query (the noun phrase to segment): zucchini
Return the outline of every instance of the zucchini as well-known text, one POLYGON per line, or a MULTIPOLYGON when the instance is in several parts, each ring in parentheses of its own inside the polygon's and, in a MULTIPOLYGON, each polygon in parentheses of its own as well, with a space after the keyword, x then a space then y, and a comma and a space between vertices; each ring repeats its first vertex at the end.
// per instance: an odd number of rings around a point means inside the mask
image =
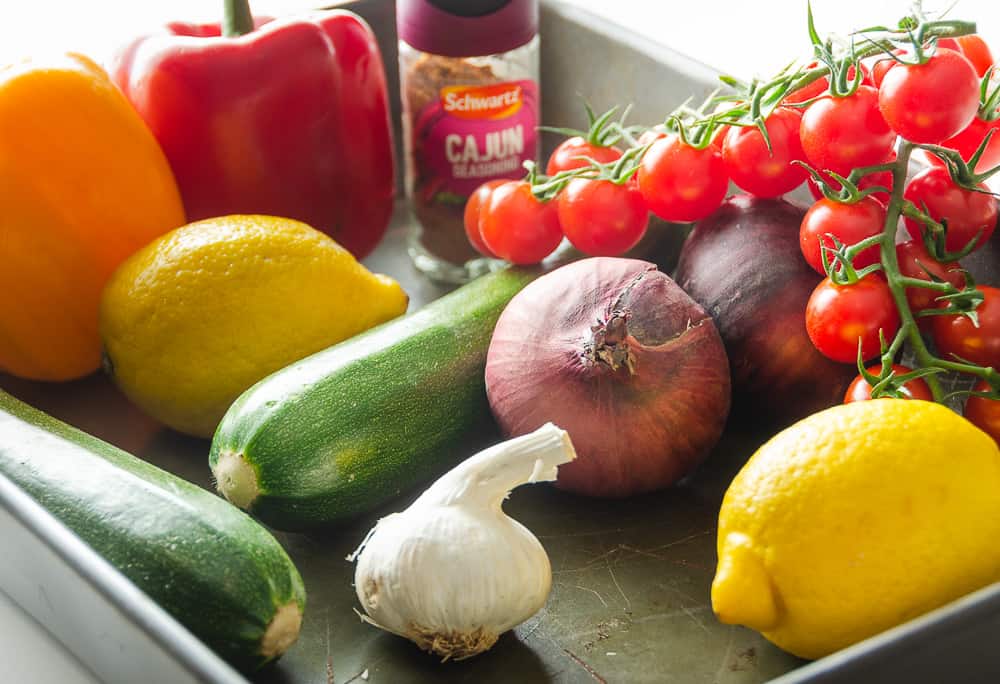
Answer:
POLYGON ((218 427, 211 447, 210 464, 221 494, 275 528, 294 530, 335 523, 369 511, 455 464, 465 455, 459 450, 462 440, 484 429, 489 413, 484 381, 485 360, 492 333, 500 313, 514 295, 541 272, 535 269, 508 268, 484 276, 408 315, 386 323, 293 364, 258 382, 235 401, 218 427))
POLYGON ((293 643, 299 632, 306 594, 299 573, 277 540, 254 520, 210 492, 159 469, 111 445, 59 421, 0 391, 0 472, 36 500, 226 661, 244 671, 252 670, 279 656, 293 643))

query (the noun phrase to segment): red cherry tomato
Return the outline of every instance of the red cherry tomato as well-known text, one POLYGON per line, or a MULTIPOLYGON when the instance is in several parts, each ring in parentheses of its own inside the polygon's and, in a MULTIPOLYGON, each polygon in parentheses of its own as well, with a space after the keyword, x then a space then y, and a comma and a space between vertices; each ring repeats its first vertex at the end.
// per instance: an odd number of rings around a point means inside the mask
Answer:
POLYGON ((861 342, 861 354, 864 359, 869 359, 880 354, 879 330, 881 329, 887 342, 891 341, 900 326, 899 315, 887 284, 878 274, 870 274, 852 285, 834 285, 829 278, 824 278, 812 293, 806 307, 805 318, 807 332, 814 346, 827 357, 839 362, 853 363, 857 360, 859 338, 861 342))
POLYGON ((577 249, 591 256, 617 256, 632 248, 644 236, 648 222, 648 211, 640 193, 632 184, 618 185, 608 180, 573 178, 558 196, 558 218, 564 234, 577 249))
POLYGON ((951 354, 980 365, 1000 368, 1000 289, 988 286, 976 286, 986 298, 977 308, 979 323, 978 327, 966 316, 957 314, 931 317, 933 338, 938 351, 943 358, 950 358, 951 354))
MULTIPOLYGON (((711 138, 710 143, 722 151, 725 138, 731 128, 729 124, 720 124, 713 132, 711 138)), ((725 113, 745 104, 741 101, 724 101, 716 105, 713 111, 713 115, 725 113)))
POLYGON ((648 209, 665 221, 686 222, 695 221, 707 216, 720 206, 727 192, 729 181, 720 151, 712 145, 698 149, 684 143, 678 135, 671 134, 655 142, 644 155, 637 172, 638 186, 648 209))
MULTIPOLYGON (((801 103, 822 95, 826 92, 829 86, 829 78, 824 76, 797 90, 788 93, 782 103, 791 104, 801 103)), ((818 61, 813 61, 806 65, 806 69, 812 69, 819 65, 818 61)))
POLYGON ((994 62, 990 49, 983 39, 975 33, 955 38, 943 38, 938 40, 938 47, 952 49, 962 54, 971 64, 979 77, 984 76, 994 62))
MULTIPOLYGON (((920 377, 905 383, 900 389, 904 399, 911 399, 933 401, 933 395, 927 383, 920 377)), ((844 403, 870 400, 872 387, 860 373, 852 382, 845 395, 844 403)), ((899 364, 893 364, 892 368, 897 377, 913 371, 912 369, 899 364)), ((874 365, 867 368, 868 372, 876 376, 881 373, 881 365, 874 365)))
MULTIPOLYGON (((859 189, 864 189, 875 186, 886 188, 890 192, 877 192, 867 195, 886 205, 889 201, 889 194, 893 187, 893 177, 891 171, 881 171, 864 176, 858 184, 859 189)), ((814 199, 821 200, 824 196, 811 175, 807 180, 808 188, 814 199)), ((835 190, 840 190, 840 184, 826 173, 820 172, 825 182, 835 190)), ((895 161, 896 156, 894 152, 884 163, 890 163, 895 161)))
POLYGON ((622 156, 622 152, 615 147, 599 146, 589 142, 580 136, 574 136, 563 141, 550 155, 546 168, 546 175, 554 175, 558 172, 586 167, 591 163, 585 158, 590 158, 602 164, 614 162, 622 156))
MULTIPOLYGON (((996 442, 1000 443, 1000 401, 983 397, 969 396, 964 408, 964 417, 992 437, 996 442)), ((985 380, 981 380, 973 387, 973 391, 990 391, 990 386, 985 380)))
MULTIPOLYGON (((868 196, 855 203, 847 204, 823 198, 814 203, 804 217, 800 227, 800 247, 807 262, 820 274, 824 274, 821 252, 821 243, 833 249, 835 243, 827 234, 831 234, 842 243, 849 246, 882 232, 886 216, 885 207, 878 201, 868 196)), ((860 269, 879 261, 879 246, 875 245, 862 251, 853 261, 854 268, 860 269)))
POLYGON ((725 139, 732 126, 724 125, 716 128, 711 137, 710 144, 718 149, 721 153, 723 149, 725 139))
MULTIPOLYGON (((880 87, 886 73, 898 62, 884 53, 871 58, 869 63, 870 67, 869 78, 870 76, 870 84, 876 88, 880 87)), ((899 56, 906 54, 906 50, 899 48, 892 51, 894 55, 899 56)))
MULTIPOLYGON (((903 197, 925 211, 936 221, 947 220, 946 249, 951 252, 959 251, 969 243, 976 235, 981 234, 975 249, 982 246, 991 236, 996 226, 998 214, 997 203, 984 184, 979 185, 985 192, 970 191, 956 185, 952 180, 947 169, 940 167, 931 167, 920 172, 907 184, 903 197)), ((905 222, 908 231, 914 239, 921 240, 923 225, 914 219, 907 218, 905 222)))
POLYGON ((957 134, 970 124, 979 107, 979 79, 969 60, 953 50, 940 49, 922 65, 898 64, 886 73, 878 92, 879 107, 885 120, 894 131, 904 138, 913 142, 934 144, 939 143, 957 134))
POLYGON ((880 164, 891 158, 896 137, 880 113, 878 105, 878 92, 870 86, 860 86, 854 94, 843 97, 825 97, 812 103, 803 115, 800 132, 802 148, 810 164, 819 170, 829 170, 846 177, 854 168, 880 164))
MULTIPOLYGON (((922 242, 916 239, 895 245, 900 273, 904 276, 929 281, 931 280, 928 272, 960 289, 964 286, 964 280, 957 263, 942 263, 935 260, 930 256, 922 242)), ((940 294, 932 290, 918 287, 911 287, 906 290, 907 298, 911 311, 916 312, 937 306, 936 298, 940 294)), ((928 318, 919 318, 920 323, 927 322, 928 318)))
POLYGON ((727 134, 723 143, 723 158, 729 175, 738 187, 758 197, 776 197, 792 190, 800 185, 809 174, 805 169, 790 162, 805 160, 799 136, 799 127, 802 116, 797 110, 780 106, 768 116, 764 124, 772 145, 770 151, 761 133, 756 127, 732 127, 727 134))
MULTIPOLYGON (((821 96, 827 92, 829 87, 829 76, 824 76, 795 91, 793 91, 785 96, 782 103, 789 104, 800 103, 821 96)), ((870 79, 869 67, 863 63, 861 64, 863 83, 870 79)), ((848 72, 848 81, 853 80, 855 73, 854 67, 850 66, 848 72)), ((812 69, 820 64, 816 61, 812 61, 806 67, 806 69, 812 69)))
MULTIPOLYGON (((974 170, 980 173, 1000 164, 1000 119, 988 122, 976 116, 966 128, 956 135, 942 142, 942 146, 958 151, 965 162, 969 160, 982 143, 988 133, 992 130, 993 133, 974 170)), ((942 161, 934 155, 928 154, 927 156, 932 164, 943 165, 942 161)))
POLYGON ((667 137, 667 132, 657 127, 654 127, 643 132, 636 141, 640 147, 654 142, 659 139, 667 137))
POLYGON ((555 250, 563 236, 559 223, 556 201, 541 202, 532 195, 530 184, 525 181, 507 181, 493 190, 488 199, 480 208, 480 232, 485 244, 496 256, 516 264, 533 264, 541 261, 555 250))
POLYGON ((466 234, 473 247, 484 256, 495 258, 496 256, 483 241, 479 225, 481 208, 485 203, 494 189, 508 181, 501 179, 486 182, 479 186, 467 200, 464 212, 464 225, 466 234))

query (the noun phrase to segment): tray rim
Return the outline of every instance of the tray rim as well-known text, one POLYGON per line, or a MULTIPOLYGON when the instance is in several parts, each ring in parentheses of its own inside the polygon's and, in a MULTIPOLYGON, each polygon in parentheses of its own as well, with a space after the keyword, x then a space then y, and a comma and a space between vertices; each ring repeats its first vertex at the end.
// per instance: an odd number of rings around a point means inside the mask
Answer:
MULTIPOLYGON (((0 473, 0 520, 6 514, 59 558, 63 565, 87 584, 130 623, 158 644, 197 681, 219 684, 248 684, 248 680, 224 661, 34 499, 0 473)), ((798 684, 821 681, 852 681, 852 670, 907 649, 917 649, 934 638, 935 633, 971 618, 1000 615, 1000 585, 998 581, 893 628, 818 660, 810 662, 770 681, 776 684, 798 684)), ((619 24, 573 4, 570 0, 540 0, 540 4, 555 15, 629 46, 653 59, 707 84, 715 82, 721 71, 645 36, 637 36, 619 24)), ((8 594, 15 603, 35 619, 80 662, 83 669, 91 670, 74 649, 54 633, 15 596, 8 594)), ((329 0, 323 7, 352 9, 378 0, 329 0)))
MULTIPOLYGON (((247 684, 247 680, 188 630, 32 497, 0 472, 0 514, 5 514, 56 556, 63 566, 87 584, 129 623, 162 647, 166 653, 192 675, 193 680, 221 684, 247 684)), ((76 651, 30 611, 18 596, 7 595, 35 620, 80 661, 82 667, 92 670, 76 651)))
POLYGON ((997 581, 901 624, 877 634, 818 660, 813 661, 771 680, 771 684, 801 684, 823 680, 828 677, 844 677, 835 681, 858 681, 853 678, 859 676, 856 670, 894 653, 898 655, 905 651, 920 650, 935 638, 937 633, 942 630, 946 631, 955 625, 977 619, 999 618, 1000 614, 1000 581, 997 581))

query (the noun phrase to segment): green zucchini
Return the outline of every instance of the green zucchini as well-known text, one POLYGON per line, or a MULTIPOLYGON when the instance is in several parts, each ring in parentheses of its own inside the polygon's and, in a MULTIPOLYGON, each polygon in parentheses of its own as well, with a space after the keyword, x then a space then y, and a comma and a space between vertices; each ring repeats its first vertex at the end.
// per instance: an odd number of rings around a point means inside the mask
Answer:
POLYGON ((304 359, 258 382, 235 401, 218 427, 211 448, 210 463, 221 493, 276 529, 303 529, 341 521, 371 510, 461 460, 460 442, 485 426, 490 415, 484 385, 485 358, 496 321, 509 300, 540 272, 512 267, 483 276, 407 316, 401 317, 304 359))
POLYGON ((300 575, 282 547, 266 529, 221 498, 51 417, 0 391, 0 472, 35 499, 226 661, 247 672, 279 656, 293 643, 299 631, 306 596, 300 575))

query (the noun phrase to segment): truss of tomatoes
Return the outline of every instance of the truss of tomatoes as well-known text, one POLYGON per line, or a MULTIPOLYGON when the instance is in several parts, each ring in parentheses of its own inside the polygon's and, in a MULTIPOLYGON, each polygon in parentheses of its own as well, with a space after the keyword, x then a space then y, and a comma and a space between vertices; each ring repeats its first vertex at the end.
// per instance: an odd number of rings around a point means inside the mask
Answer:
MULTIPOLYGON (((895 167, 900 142, 953 149, 967 162, 979 153, 972 172, 982 172, 1000 164, 1000 119, 995 98, 986 100, 993 61, 989 48, 977 35, 939 39, 916 64, 904 49, 860 62, 860 78, 852 64, 840 84, 853 81, 852 89, 832 88, 827 76, 787 93, 758 125, 720 125, 695 142, 677 130, 650 129, 634 140, 609 124, 611 112, 596 120, 590 111, 591 130, 568 136, 550 156, 542 180, 496 182, 483 185, 466 205, 466 230, 472 244, 482 253, 520 264, 536 263, 552 253, 564 237, 587 255, 616 256, 632 248, 646 233, 649 212, 668 222, 695 222, 711 214, 724 201, 730 182, 757 197, 778 197, 807 182, 815 200, 799 228, 803 258, 823 277, 804 311, 806 328, 815 348, 831 359, 861 366, 845 402, 871 398, 874 384, 878 396, 934 399, 923 373, 892 362, 898 347, 887 354, 886 343, 896 337, 902 323, 900 309, 885 276, 879 238, 885 230, 890 201, 920 209, 903 213, 910 240, 895 246, 893 272, 911 282, 949 283, 955 292, 966 287, 965 276, 953 254, 964 255, 986 243, 997 225, 997 201, 981 183, 976 191, 957 184, 945 162, 927 154, 931 165, 907 181, 901 195, 891 195, 895 167), (852 254, 848 269, 862 276, 842 283, 831 277, 838 251, 852 254), (924 219, 946 226, 942 245, 930 251, 924 219), (876 167, 852 184, 846 180, 853 170, 876 167), (850 252, 843 251, 867 239, 867 246, 850 252), (558 189, 545 197, 545 187, 558 189), (837 178, 852 186, 846 191, 837 178), (995 111, 983 113, 988 102, 995 111)), ((940 290, 907 285, 904 305, 934 343, 940 358, 1000 369, 1000 289, 980 285, 975 317, 956 313, 938 315, 949 303, 940 290)), ((1000 389, 982 380, 967 403, 966 415, 1000 442, 1000 402, 987 397, 1000 389)))
POLYGON ((475 191, 466 204, 464 219, 466 233, 471 244, 482 254, 520 264, 537 264, 551 254, 565 237, 579 250, 591 256, 617 256, 634 247, 644 235, 648 227, 649 209, 632 173, 622 173, 628 160, 616 145, 623 137, 620 127, 609 126, 615 108, 598 118, 588 109, 590 128, 587 132, 573 132, 550 155, 543 179, 538 179, 533 170, 526 181, 488 181, 475 191), (546 193, 546 187, 557 191, 546 193))
MULTIPOLYGON (((979 81, 989 70, 989 51, 978 37, 970 35, 951 47, 967 46, 978 62, 969 59, 966 52, 940 46, 923 64, 888 63, 889 67, 873 71, 875 80, 845 98, 820 98, 805 111, 800 131, 807 159, 815 165, 847 176, 855 168, 895 163, 897 137, 905 141, 954 149, 968 162, 979 149, 979 158, 972 171, 982 171, 1000 162, 1000 135, 987 140, 987 132, 999 125, 980 116, 980 104, 987 87, 979 81), (838 110, 850 111, 853 125, 845 126, 837 119, 838 110), (812 138, 817 136, 837 141, 822 148, 812 138), (857 156, 853 161, 843 158, 843 149, 857 156)), ((826 275, 811 295, 805 314, 806 329, 815 347, 830 359, 849 363, 882 360, 860 373, 844 397, 847 402, 871 398, 874 384, 883 396, 931 400, 933 395, 921 372, 892 362, 895 350, 884 341, 895 339, 901 325, 901 306, 895 299, 880 262, 886 261, 877 244, 853 251, 850 266, 863 276, 853 283, 837 284, 831 276, 831 255, 840 247, 871 243, 886 230, 888 194, 876 193, 842 202, 823 195, 812 185, 815 201, 800 226, 800 243, 805 260, 819 273, 826 275)), ((939 356, 960 371, 960 363, 1000 369, 1000 289, 979 285, 975 317, 956 312, 942 315, 949 303, 948 290, 919 287, 917 281, 949 286, 955 295, 967 287, 960 263, 948 255, 964 255, 986 244, 998 220, 997 200, 981 182, 975 190, 957 184, 950 169, 931 155, 935 163, 909 179, 903 189, 900 208, 910 240, 894 245, 894 255, 886 255, 904 284, 905 306, 933 342, 939 356), (935 258, 928 249, 930 239, 925 218, 946 228, 935 258)), ((967 402, 965 416, 1000 441, 1000 403, 987 397, 992 387, 980 379, 967 402)), ((858 187, 874 184, 892 191, 892 175, 882 171, 864 177, 858 187)))

